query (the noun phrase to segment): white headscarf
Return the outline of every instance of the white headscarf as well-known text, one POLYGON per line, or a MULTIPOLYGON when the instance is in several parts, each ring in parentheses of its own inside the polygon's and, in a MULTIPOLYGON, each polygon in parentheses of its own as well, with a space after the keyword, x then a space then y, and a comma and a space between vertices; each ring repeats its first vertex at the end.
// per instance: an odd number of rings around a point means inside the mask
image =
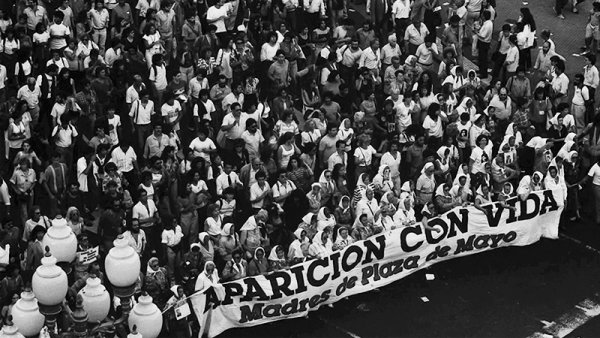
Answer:
POLYGON ((213 261, 207 261, 204 265, 204 266, 202 274, 210 279, 212 278, 212 282, 216 284, 218 282, 219 278, 216 266, 213 261), (207 271, 207 267, 208 265, 212 265, 214 268, 212 274, 209 274, 207 271))
POLYGON ((525 145, 527 146, 536 149, 536 150, 541 148, 545 146, 547 142, 547 138, 543 138, 539 136, 535 136, 525 145))
POLYGON ((302 217, 302 221, 308 225, 310 225, 313 217, 314 217, 315 214, 311 212, 309 212, 304 216, 302 217))
POLYGON ((275 245, 271 250, 270 255, 269 253, 268 261, 277 262, 286 262, 285 255, 284 253, 284 258, 278 258, 277 254, 277 250, 280 246, 279 245, 275 245))
POLYGON ((431 169, 429 168, 434 168, 434 164, 431 162, 426 162, 421 171, 421 175, 422 174, 428 177, 430 177, 426 175, 426 170, 431 169))
POLYGON ((436 189, 435 194, 436 198, 438 196, 447 197, 451 197, 451 195, 445 193, 444 188, 446 185, 446 183, 441 183, 436 189))
POLYGON ((331 213, 329 217, 326 216, 324 210, 325 212, 326 207, 321 207, 318 213, 317 218, 317 230, 321 231, 325 229, 325 228, 329 226, 333 228, 334 227, 336 223, 335 218, 331 213))
POLYGON ((351 204, 351 200, 349 196, 345 195, 343 195, 340 199, 338 206, 344 213, 350 209, 351 204), (342 203, 344 199, 348 200, 348 205, 345 209, 342 203))

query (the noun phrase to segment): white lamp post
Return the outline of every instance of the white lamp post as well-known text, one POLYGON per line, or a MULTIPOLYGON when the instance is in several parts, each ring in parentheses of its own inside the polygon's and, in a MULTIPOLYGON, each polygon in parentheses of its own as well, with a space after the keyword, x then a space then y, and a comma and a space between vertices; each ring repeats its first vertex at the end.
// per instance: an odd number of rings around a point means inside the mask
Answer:
POLYGON ((57 259, 51 255, 48 247, 46 247, 46 252, 45 257, 41 259, 41 264, 36 270, 32 278, 32 286, 33 292, 38 300, 40 312, 45 316, 46 325, 48 328, 49 332, 54 332, 56 321, 56 316, 61 312, 61 305, 68 291, 68 280, 65 271, 56 265, 57 259))
POLYGON ((105 268, 106 274, 110 282, 113 286, 114 295, 120 298, 123 323, 126 323, 131 309, 131 298, 135 291, 135 285, 139 277, 141 265, 139 257, 133 248, 129 246, 127 241, 121 234, 113 242, 114 246, 109 252, 105 260, 105 268))
POLYGON ((17 326, 13 325, 11 316, 9 316, 7 324, 4 325, 1 332, 0 333, 0 338, 26 338, 23 334, 19 332, 17 326))
POLYGON ((70 263, 73 262, 76 256, 77 246, 77 239, 71 228, 67 225, 67 221, 63 218, 57 218, 52 221, 52 226, 47 231, 43 239, 42 243, 44 247, 49 247, 53 255, 59 263, 68 263, 66 264, 61 264, 69 274, 71 270, 70 263))
POLYGON ((81 295, 83 302, 83 309, 87 312, 88 318, 88 322, 95 323, 103 320, 108 315, 110 308, 110 296, 107 290, 101 283, 100 279, 95 276, 92 276, 86 280, 86 286, 77 294, 81 295))
POLYGON ((161 331, 163 320, 161 311, 159 309, 152 301, 152 297, 146 294, 139 297, 138 302, 133 308, 129 316, 129 320, 128 320, 130 331, 135 325, 137 328, 137 332, 142 335, 143 338, 157 338, 161 331))
POLYGON ((21 297, 12 308, 13 323, 17 326, 19 332, 25 336, 31 336, 38 335, 44 324, 44 316, 40 313, 37 300, 33 292, 29 291, 21 292, 21 297))

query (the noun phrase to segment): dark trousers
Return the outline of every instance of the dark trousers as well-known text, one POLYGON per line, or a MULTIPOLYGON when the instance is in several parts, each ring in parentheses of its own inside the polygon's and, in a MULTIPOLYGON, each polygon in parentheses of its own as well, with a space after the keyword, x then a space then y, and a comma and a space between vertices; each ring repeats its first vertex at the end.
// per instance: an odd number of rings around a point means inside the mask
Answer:
POLYGON ((554 9, 557 15, 563 14, 562 13, 562 11, 565 6, 568 2, 568 0, 555 0, 555 5, 554 9))
POLYGON ((496 53, 497 57, 494 61, 494 66, 492 70, 492 78, 495 79, 500 79, 500 74, 503 68, 503 64, 506 60, 506 54, 498 53, 496 53))
POLYGON ((408 18, 404 18, 402 19, 394 19, 395 23, 395 31, 397 39, 400 43, 404 38, 405 31, 406 29, 410 23, 410 19, 408 18))
POLYGON ((477 44, 478 51, 479 75, 481 79, 483 79, 487 78, 488 74, 488 56, 490 47, 490 43, 486 42, 478 41, 477 44))

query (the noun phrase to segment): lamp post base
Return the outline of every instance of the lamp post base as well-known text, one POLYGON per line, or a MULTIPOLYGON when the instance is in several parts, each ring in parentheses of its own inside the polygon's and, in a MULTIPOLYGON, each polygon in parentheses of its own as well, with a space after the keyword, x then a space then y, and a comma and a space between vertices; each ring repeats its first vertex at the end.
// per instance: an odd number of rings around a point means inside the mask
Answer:
POLYGON ((120 299, 122 316, 121 314, 121 322, 116 329, 120 337, 121 336, 125 336, 129 333, 128 324, 128 317, 130 312, 132 308, 132 303, 131 299, 135 292, 135 284, 127 287, 118 287, 114 286, 113 289, 114 295, 120 299))
POLYGON ((61 304, 53 305, 45 305, 40 303, 38 304, 40 313, 45 316, 45 325, 48 329, 48 330, 52 335, 56 330, 56 316, 61 313, 62 308, 61 304))

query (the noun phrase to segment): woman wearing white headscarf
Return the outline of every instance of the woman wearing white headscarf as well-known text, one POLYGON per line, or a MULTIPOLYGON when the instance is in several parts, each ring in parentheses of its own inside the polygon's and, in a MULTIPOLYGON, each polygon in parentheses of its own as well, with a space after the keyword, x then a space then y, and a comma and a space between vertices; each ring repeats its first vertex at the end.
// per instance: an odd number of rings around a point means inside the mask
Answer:
POLYGON ((241 249, 239 238, 235 231, 233 223, 226 223, 223 227, 222 234, 219 238, 218 243, 217 250, 223 261, 227 261, 231 259, 231 254, 235 251, 241 249))
POLYGON ((215 251, 212 240, 210 240, 210 236, 206 232, 202 232, 199 234, 199 238, 200 252, 204 260, 209 261, 213 261, 214 259, 214 251, 215 251))
POLYGON ((455 66, 450 69, 450 75, 448 75, 441 85, 443 85, 447 83, 451 83, 453 86, 453 91, 455 92, 459 92, 467 83, 462 73, 462 67, 458 66, 455 66))
POLYGON ((355 210, 355 215, 361 215, 366 214, 368 218, 372 221, 379 210, 379 205, 377 201, 374 197, 373 190, 367 189, 365 194, 361 200, 357 204, 355 210))
POLYGON ((462 101, 460 105, 456 108, 457 115, 459 116, 463 113, 465 113, 469 114, 470 120, 472 122, 473 122, 477 111, 476 107, 473 104, 473 99, 467 96, 465 96, 462 101))
POLYGON ((355 220, 351 232, 351 236, 357 241, 366 239, 370 237, 374 234, 372 223, 367 214, 360 214, 355 220))
POLYGON ((186 318, 181 318, 178 321, 174 310, 180 306, 186 306, 187 304, 186 296, 184 292, 184 288, 180 285, 175 285, 170 288, 172 296, 168 300, 164 309, 163 310, 164 315, 165 313, 168 334, 174 336, 184 336, 191 337, 191 329, 189 323, 186 318))
POLYGON ((540 136, 535 136, 527 143, 527 147, 533 148, 535 151, 534 166, 534 170, 542 173, 542 174, 546 172, 547 168, 552 160, 553 156, 551 149, 553 144, 552 142, 548 142, 548 139, 539 137, 540 136))
POLYGON ((555 164, 551 164, 548 168, 548 172, 544 180, 544 185, 546 189, 552 190, 554 196, 556 201, 559 206, 564 206, 567 196, 567 188, 563 178, 560 177, 558 168, 555 164))
POLYGON ((541 190, 543 190, 542 179, 543 181, 543 176, 540 172, 536 171, 532 176, 527 175, 522 178, 517 189, 517 193, 522 200, 525 200, 531 192, 541 190))
POLYGON ((261 247, 259 247, 255 250, 253 259, 248 263, 247 268, 247 276, 253 276, 264 275, 268 273, 269 268, 268 259, 267 261, 265 250, 261 247))
POLYGON ((288 258, 290 262, 290 265, 294 265, 298 263, 303 262, 308 255, 309 245, 310 247, 310 241, 305 230, 301 228, 299 228, 294 231, 295 238, 290 245, 288 251, 288 258))
POLYGON ((232 259, 226 262, 225 266, 222 271, 222 277, 223 281, 229 281, 241 279, 247 277, 247 271, 248 265, 247 261, 243 259, 243 254, 240 250, 232 254, 232 259))
POLYGON ((440 214, 442 214, 450 210, 456 206, 461 204, 456 202, 450 193, 450 185, 445 183, 438 185, 436 190, 435 197, 435 202, 436 208, 440 214))
POLYGON ((333 244, 329 237, 329 233, 324 231, 318 231, 309 247, 309 258, 324 258, 329 256, 333 252, 332 247, 333 249, 333 244))
POLYGON ((338 226, 344 226, 349 227, 353 224, 354 215, 352 210, 350 206, 350 198, 345 195, 340 198, 340 200, 334 212, 334 215, 336 219, 338 226))
POLYGON ((338 140, 344 141, 346 145, 345 150, 347 152, 351 151, 351 146, 352 140, 354 136, 354 131, 352 127, 352 123, 350 119, 346 118, 341 121, 341 122, 339 126, 337 136, 338 140))
POLYGON ((390 175, 391 171, 388 165, 381 165, 378 170, 377 175, 373 179, 373 184, 375 189, 378 193, 383 194, 387 192, 393 191, 394 184, 390 175))
POLYGON ((219 283, 219 276, 214 262, 209 260, 205 262, 203 271, 197 278, 194 290, 197 292, 199 291, 203 291, 219 283))
POLYGON ((336 221, 335 218, 327 207, 322 207, 319 211, 317 217, 317 230, 320 231, 324 231, 327 227, 331 227, 332 230, 335 225, 336 225, 336 221))
POLYGON ((504 182, 498 196, 498 200, 501 201, 505 201, 515 195, 515 193, 513 185, 509 182, 504 182))
POLYGON ((416 195, 413 190, 413 185, 414 185, 413 181, 408 180, 410 181, 405 181, 402 185, 400 191, 400 199, 405 198, 406 198, 410 199, 413 206, 416 201, 416 195))
POLYGON ((322 202, 321 185, 317 182, 313 182, 311 185, 311 189, 306 195, 307 199, 309 203, 309 212, 311 212, 316 213, 322 205, 321 200, 322 202))
POLYGON ((474 207, 478 209, 485 213, 487 211, 480 206, 487 204, 488 204, 493 202, 489 187, 489 186, 485 184, 481 184, 478 188, 476 192, 474 207))
POLYGON ((520 147, 523 145, 523 141, 522 134, 518 127, 516 126, 514 122, 510 122, 505 132, 505 136, 507 135, 514 136, 515 138, 514 145, 515 143, 516 147, 520 147))
POLYGON ((371 182, 369 175, 366 173, 361 173, 358 178, 355 189, 353 193, 352 203, 351 205, 354 210, 356 208, 356 204, 362 199, 365 194, 367 189, 373 189, 374 187, 372 183, 371 182))
POLYGON ((83 219, 80 215, 80 214, 79 210, 75 207, 71 206, 68 210, 65 217, 68 226, 72 229, 74 234, 77 236, 81 235, 83 223, 83 219))
POLYGON ((459 158, 459 154, 457 148, 452 144, 454 139, 450 137, 445 137, 444 140, 445 144, 440 147, 436 152, 435 167, 436 174, 438 178, 443 181, 451 177, 450 173, 453 172, 456 167, 456 162, 459 158))
POLYGON ((263 236, 261 229, 265 224, 268 219, 268 212, 262 208, 257 214, 249 217, 240 230, 240 242, 247 258, 250 259, 253 257, 255 249, 260 246, 267 247, 269 246, 268 239, 263 236))
POLYGON ((515 140, 516 140, 515 136, 511 135, 505 135, 501 144, 500 143, 499 151, 502 155, 504 159, 504 164, 512 168, 518 168, 517 150, 515 140))
POLYGON ((147 266, 146 273, 144 280, 144 288, 153 299, 156 304, 161 308, 164 306, 166 299, 164 299, 164 292, 169 289, 169 279, 167 273, 167 269, 159 266, 159 261, 157 257, 153 257, 149 259, 147 266))
POLYGON ((277 245, 272 248, 268 258, 269 271, 277 271, 287 269, 289 266, 287 260, 285 256, 285 252, 282 246, 277 245))
POLYGON ((346 227, 339 227, 337 230, 337 235, 335 241, 333 245, 333 250, 338 251, 343 249, 356 241, 350 236, 349 229, 346 227))
POLYGON ((317 214, 315 213, 309 212, 304 216, 302 217, 302 221, 299 225, 298 227, 304 229, 308 238, 311 240, 318 230, 317 229, 318 223, 317 218, 317 214))
POLYGON ((416 219, 415 212, 413 208, 413 202, 408 195, 400 198, 398 210, 396 212, 393 217, 394 223, 398 225, 405 226, 410 226, 416 223, 416 219))
POLYGON ((467 180, 468 176, 464 175, 460 175, 462 176, 457 176, 458 182, 454 184, 450 190, 450 194, 455 202, 461 205, 464 205, 470 201, 470 197, 472 194, 472 192, 468 186, 467 180))
POLYGON ((509 167, 505 165, 504 160, 504 154, 498 153, 496 157, 492 161, 491 169, 492 181, 492 187, 494 192, 498 193, 502 188, 503 183, 510 180, 518 178, 518 172, 509 167))
POLYGON ((436 185, 436 181, 434 175, 434 164, 431 162, 426 162, 421 171, 421 174, 417 180, 415 189, 416 191, 416 204, 421 205, 425 205, 432 200, 436 185))
POLYGON ((325 205, 329 203, 334 194, 336 190, 336 186, 335 182, 332 178, 332 172, 326 168, 321 174, 318 182, 321 186, 321 205, 325 205))

